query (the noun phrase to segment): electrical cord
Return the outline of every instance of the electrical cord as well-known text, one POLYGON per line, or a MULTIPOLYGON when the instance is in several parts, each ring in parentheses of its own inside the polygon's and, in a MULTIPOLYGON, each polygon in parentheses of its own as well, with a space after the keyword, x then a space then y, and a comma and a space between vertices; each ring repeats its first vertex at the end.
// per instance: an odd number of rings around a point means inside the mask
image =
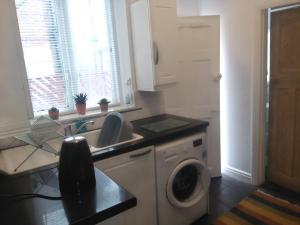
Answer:
POLYGON ((50 200, 61 200, 64 198, 61 196, 56 196, 58 197, 44 195, 40 194, 0 194, 0 198, 3 198, 17 200, 21 200, 33 198, 40 198, 50 200))

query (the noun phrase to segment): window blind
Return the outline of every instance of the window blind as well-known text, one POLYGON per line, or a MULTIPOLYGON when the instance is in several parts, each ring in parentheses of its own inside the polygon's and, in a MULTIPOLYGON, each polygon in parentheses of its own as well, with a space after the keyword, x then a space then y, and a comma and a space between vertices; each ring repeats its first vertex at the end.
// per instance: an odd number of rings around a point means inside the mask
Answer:
POLYGON ((54 106, 63 111, 74 110, 74 105, 73 96, 78 93, 83 92, 88 94, 87 107, 95 107, 100 98, 108 98, 114 104, 121 104, 121 97, 117 45, 115 38, 114 24, 109 0, 16 0, 16 6, 22 43, 32 103, 35 114, 42 112, 54 106))

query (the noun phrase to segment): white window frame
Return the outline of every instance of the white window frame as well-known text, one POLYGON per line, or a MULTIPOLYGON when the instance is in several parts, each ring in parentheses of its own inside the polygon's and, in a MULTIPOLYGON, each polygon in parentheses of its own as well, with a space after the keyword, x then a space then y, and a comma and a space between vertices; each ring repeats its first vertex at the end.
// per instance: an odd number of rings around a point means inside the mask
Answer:
MULTIPOLYGON (((114 34, 115 42, 117 45, 116 49, 119 62, 115 65, 119 66, 118 74, 115 77, 120 80, 118 82, 117 94, 120 100, 118 104, 111 104, 110 107, 112 111, 116 110, 121 111, 129 109, 135 109, 134 95, 134 91, 132 83, 132 58, 130 36, 130 27, 128 2, 125 0, 104 0, 108 1, 111 8, 111 22, 110 27, 114 34), (129 96, 131 102, 126 102, 125 94, 124 93, 126 89, 129 96), (118 46, 122 46, 121 48, 118 46)), ((74 118, 78 117, 75 106, 73 97, 70 90, 66 92, 67 104, 71 105, 70 110, 66 110, 60 113, 61 116, 66 116, 67 119, 74 118)), ((34 113, 32 103, 28 81, 27 72, 25 75, 25 79, 27 83, 24 85, 29 97, 27 99, 27 103, 28 111, 30 115, 31 119, 42 115, 46 115, 48 111, 42 111, 41 113, 35 112, 34 113)), ((101 114, 98 107, 88 107, 86 116, 97 115, 101 114)), ((67 76, 67 78, 70 79, 71 75, 67 76)), ((70 86, 66 84, 68 90, 70 86)), ((63 9, 61 7, 60 14, 63 9)), ((66 72, 69 74, 71 72, 66 72)), ((63 118, 59 120, 64 120, 63 118)))

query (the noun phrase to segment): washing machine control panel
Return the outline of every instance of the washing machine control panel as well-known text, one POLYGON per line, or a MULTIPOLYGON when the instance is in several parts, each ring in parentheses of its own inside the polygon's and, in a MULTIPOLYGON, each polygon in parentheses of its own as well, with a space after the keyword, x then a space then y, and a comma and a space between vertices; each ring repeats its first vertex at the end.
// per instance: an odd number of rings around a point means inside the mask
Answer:
POLYGON ((193 143, 193 147, 201 146, 203 143, 202 138, 200 139, 194 140, 193 143))

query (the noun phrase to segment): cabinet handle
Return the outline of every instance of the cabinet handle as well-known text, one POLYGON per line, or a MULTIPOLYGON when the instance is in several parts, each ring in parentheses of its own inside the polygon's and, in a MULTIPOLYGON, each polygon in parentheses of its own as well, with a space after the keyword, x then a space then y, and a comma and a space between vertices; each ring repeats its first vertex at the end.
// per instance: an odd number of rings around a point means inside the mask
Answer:
POLYGON ((130 158, 137 158, 148 154, 153 150, 151 149, 148 150, 144 152, 130 155, 130 158))
POLYGON ((153 56, 154 60, 153 58, 155 65, 157 65, 159 61, 159 50, 157 45, 156 42, 153 42, 153 56))

